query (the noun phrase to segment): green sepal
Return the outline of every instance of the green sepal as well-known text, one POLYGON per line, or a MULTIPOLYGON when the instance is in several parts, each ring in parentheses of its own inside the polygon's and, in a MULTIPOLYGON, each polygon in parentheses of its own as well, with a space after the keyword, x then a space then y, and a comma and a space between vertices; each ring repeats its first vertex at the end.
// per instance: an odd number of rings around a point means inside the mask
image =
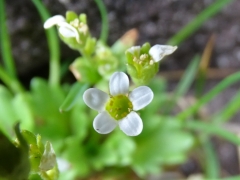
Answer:
MULTIPOLYGON (((132 64, 127 64, 127 70, 129 74, 137 74, 137 70, 136 70, 135 66, 131 65, 132 64)), ((132 76, 132 78, 133 78, 133 77, 132 76)), ((136 76, 136 78, 137 78, 137 77, 136 76)))
POLYGON ((18 93, 20 94, 16 94, 12 101, 12 105, 16 115, 21 121, 21 127, 25 129, 32 130, 33 130, 34 126, 34 119, 32 110, 30 104, 30 97, 28 93, 18 93))
POLYGON ((128 65, 129 64, 133 64, 133 57, 132 53, 131 53, 128 51, 125 52, 125 53, 128 65))
POLYGON ((29 157, 31 164, 31 171, 36 173, 39 172, 39 165, 41 160, 42 154, 39 150, 37 145, 31 144, 29 145, 30 149, 29 153, 30 153, 29 157))
POLYGON ((99 41, 98 41, 97 45, 94 59, 97 63, 98 69, 99 74, 104 78, 108 80, 112 74, 118 70, 119 61, 118 60, 113 54, 111 51, 111 49, 103 43, 99 41))
POLYGON ((152 46, 148 43, 144 43, 141 48, 140 53, 141 54, 148 54, 149 51, 151 47, 152 46))
POLYGON ((71 11, 67 11, 66 14, 66 21, 69 23, 74 20, 79 18, 78 17, 78 16, 75 12, 71 11))
POLYGON ((26 130, 22 130, 22 132, 21 132, 23 136, 29 145, 30 144, 37 144, 36 136, 31 132, 26 130))
POLYGON ((81 22, 85 24, 87 24, 87 17, 85 13, 81 13, 79 16, 80 23, 81 22))
POLYGON ((36 136, 37 141, 37 145, 39 149, 39 150, 42 154, 44 151, 44 146, 41 140, 41 136, 39 135, 36 136))
POLYGON ((96 39, 95 38, 91 38, 90 36, 86 39, 85 48, 84 46, 84 51, 86 55, 92 55, 95 50, 96 44, 96 39))
POLYGON ((59 33, 58 32, 59 36, 63 42, 69 46, 70 49, 71 47, 71 49, 79 51, 82 47, 83 49, 83 44, 79 44, 76 39, 77 38, 73 37, 68 38, 70 37, 67 38, 63 36, 59 33))
POLYGON ((71 64, 70 68, 73 73, 77 79, 78 81, 85 82, 92 84, 94 84, 98 82, 101 78, 100 74, 99 74, 97 69, 97 65, 96 63, 92 63, 87 60, 89 59, 85 59, 81 57, 79 57, 71 64))
POLYGON ((130 76, 135 84, 141 86, 139 85, 144 85, 148 84, 157 73, 159 68, 159 63, 155 63, 152 59, 150 55, 149 56, 149 51, 151 47, 149 43, 145 43, 142 47, 138 48, 136 48, 133 52, 129 52, 129 50, 126 51, 125 54, 127 61, 127 71, 130 76))

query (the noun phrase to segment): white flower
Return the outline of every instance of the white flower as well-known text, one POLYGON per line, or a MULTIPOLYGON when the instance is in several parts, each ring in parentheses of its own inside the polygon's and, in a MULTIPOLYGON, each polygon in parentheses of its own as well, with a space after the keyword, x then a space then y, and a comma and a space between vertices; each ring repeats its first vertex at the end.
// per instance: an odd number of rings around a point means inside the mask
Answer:
POLYGON ((65 18, 61 15, 56 15, 46 20, 46 22, 44 24, 44 28, 46 29, 50 28, 55 25, 57 25, 59 28, 59 33, 63 36, 67 38, 75 37, 78 42, 79 42, 79 34, 76 28, 71 25, 68 23, 67 23, 65 18))
POLYGON ((172 54, 177 48, 177 46, 163 45, 157 45, 159 44, 152 46, 149 51, 149 53, 154 61, 157 62, 158 62, 162 59, 163 59, 164 56, 172 54))
POLYGON ((177 46, 163 45, 157 45, 159 44, 152 46, 149 51, 149 52, 145 54, 141 54, 141 47, 139 46, 134 46, 128 49, 127 51, 133 55, 133 61, 139 64, 143 64, 144 61, 149 63, 151 65, 160 61, 164 56, 172 54, 177 48, 177 46))
POLYGON ((141 86, 135 89, 129 93, 129 81, 128 77, 125 73, 121 72, 115 72, 110 79, 109 85, 110 95, 100 90, 93 88, 86 90, 83 95, 83 99, 87 106, 93 109, 98 111, 99 113, 95 118, 93 124, 94 129, 99 133, 104 134, 110 133, 118 124, 120 128, 127 136, 135 136, 140 134, 143 128, 142 120, 139 115, 135 112, 145 107, 152 101, 153 97, 153 92, 149 87, 145 86, 141 86))
POLYGON ((62 158, 58 158, 56 159, 58 168, 60 172, 64 172, 70 169, 71 168, 71 164, 66 160, 62 158))

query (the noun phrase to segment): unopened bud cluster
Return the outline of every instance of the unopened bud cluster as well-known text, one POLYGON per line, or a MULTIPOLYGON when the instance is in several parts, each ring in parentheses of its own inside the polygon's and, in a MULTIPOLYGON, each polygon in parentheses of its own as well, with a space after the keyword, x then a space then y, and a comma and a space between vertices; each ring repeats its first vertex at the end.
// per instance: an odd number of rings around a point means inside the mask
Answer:
POLYGON ((55 180, 53 179, 57 179, 58 175, 58 170, 56 160, 56 156, 53 148, 50 142, 46 142, 44 147, 42 142, 41 137, 40 135, 35 135, 29 131, 25 130, 21 132, 23 136, 27 142, 29 146, 29 157, 31 165, 31 173, 35 173, 40 175, 41 176, 43 171, 44 172, 47 173, 50 179, 55 180))
POLYGON ((155 45, 151 47, 149 43, 145 43, 142 47, 138 46, 134 46, 130 48, 126 51, 127 63, 127 70, 130 75, 135 83, 139 85, 146 84, 155 76, 158 71, 159 63, 158 63, 163 57, 172 53, 176 50, 177 46, 159 45, 155 45))

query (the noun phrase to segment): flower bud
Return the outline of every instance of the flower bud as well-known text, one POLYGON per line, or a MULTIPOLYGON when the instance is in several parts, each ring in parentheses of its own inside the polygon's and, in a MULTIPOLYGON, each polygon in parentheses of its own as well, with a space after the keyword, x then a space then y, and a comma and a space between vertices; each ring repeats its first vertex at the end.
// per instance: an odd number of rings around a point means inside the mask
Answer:
POLYGON ((47 171, 53 168, 54 168, 54 167, 56 164, 56 156, 53 148, 50 142, 47 141, 45 145, 45 149, 40 162, 39 168, 43 171, 47 171))
MULTIPOLYGON (((55 25, 59 28, 58 29, 59 35, 62 41, 64 42, 71 48, 85 53, 84 50, 85 47, 88 40, 89 41, 89 39, 92 43, 90 43, 91 47, 92 48, 89 48, 89 42, 88 43, 88 50, 96 48, 95 47, 94 38, 91 37, 87 23, 87 19, 85 14, 80 14, 79 16, 75 13, 71 11, 67 11, 66 14, 66 18, 60 15, 56 15, 48 19, 44 24, 44 28, 46 29, 50 28, 55 25)), ((94 50, 89 51, 92 53, 93 51, 94 50)))
POLYGON ((176 50, 177 47, 170 46, 164 45, 154 45, 152 48, 149 43, 145 43, 142 47, 138 46, 134 46, 130 48, 126 51, 127 63, 127 69, 128 73, 131 77, 135 84, 140 85, 146 84, 155 76, 158 71, 159 62, 163 57, 172 53, 176 50))

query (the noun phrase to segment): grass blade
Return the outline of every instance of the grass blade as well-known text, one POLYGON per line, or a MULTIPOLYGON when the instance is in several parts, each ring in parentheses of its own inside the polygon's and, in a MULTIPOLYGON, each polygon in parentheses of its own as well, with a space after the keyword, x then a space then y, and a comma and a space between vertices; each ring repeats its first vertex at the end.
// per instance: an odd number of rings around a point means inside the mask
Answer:
POLYGON ((230 177, 222 179, 223 180, 239 180, 240 178, 240 176, 232 176, 234 177, 230 177))
POLYGON ((205 162, 204 168, 205 170, 205 174, 207 179, 219 179, 220 169, 218 159, 213 146, 209 138, 204 134, 203 134, 201 138, 203 149, 205 156, 204 154, 205 162))
POLYGON ((196 83, 196 93, 197 97, 200 97, 202 95, 203 91, 206 81, 206 77, 209 66, 214 45, 215 40, 215 36, 213 34, 210 39, 209 39, 205 48, 203 52, 202 57, 200 62, 199 67, 198 77, 196 83))
POLYGON ((178 84, 170 101, 167 103, 165 112, 168 114, 170 114, 169 113, 173 107, 178 98, 183 96, 189 89, 191 85, 195 78, 197 71, 198 73, 198 68, 200 57, 196 55, 189 65, 187 69, 184 73, 182 77, 180 82, 178 84))
POLYGON ((6 70, 7 74, 9 74, 9 76, 15 79, 16 79, 16 70, 14 60, 12 54, 11 46, 10 44, 10 40, 6 24, 5 3, 5 2, 6 1, 2 0, 0 2, 0 35, 1 49, 2 57, 6 70))
POLYGON ((235 83, 240 81, 240 71, 229 76, 223 80, 216 86, 205 95, 197 101, 194 105, 182 112, 177 115, 177 118, 181 120, 184 120, 198 111, 199 108, 210 101, 216 96, 220 93, 225 89, 231 85, 235 83))
POLYGON ((233 115, 234 116, 238 111, 239 113, 240 105, 240 90, 231 100, 228 104, 223 107, 214 117, 214 120, 213 121, 218 123, 225 122, 231 119, 233 115))
POLYGON ((210 135, 215 135, 224 139, 230 142, 239 146, 240 144, 240 138, 236 135, 228 131, 217 125, 211 125, 211 124, 198 121, 189 121, 184 124, 184 127, 188 128, 188 129, 200 131, 202 133, 210 135))
POLYGON ((195 78, 195 76, 198 71, 199 62, 200 58, 199 56, 195 56, 194 58, 188 67, 180 81, 174 93, 174 99, 175 99, 184 95, 189 89, 191 85, 195 78))

